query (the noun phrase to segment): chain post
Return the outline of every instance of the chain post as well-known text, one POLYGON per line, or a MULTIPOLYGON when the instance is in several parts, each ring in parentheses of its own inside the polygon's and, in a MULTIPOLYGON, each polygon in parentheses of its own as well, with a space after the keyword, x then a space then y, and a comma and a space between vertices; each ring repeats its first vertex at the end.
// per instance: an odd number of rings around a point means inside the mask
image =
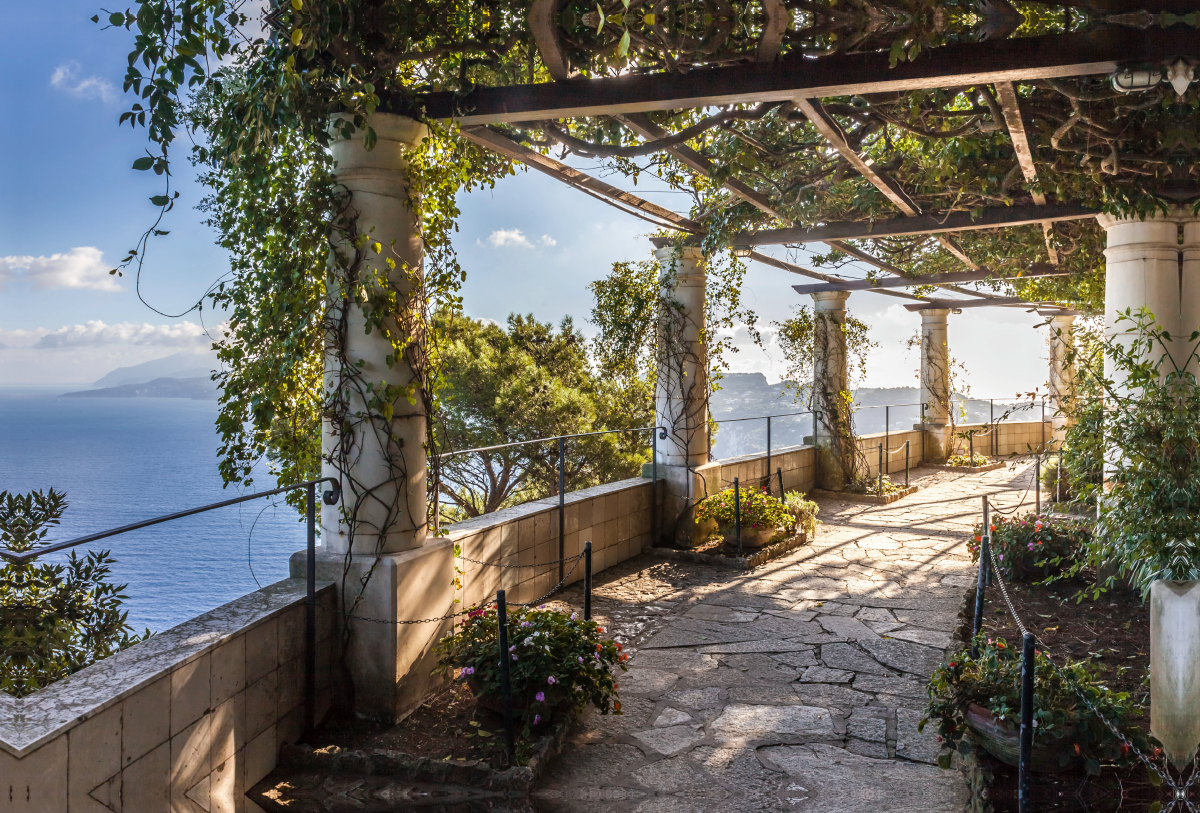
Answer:
POLYGON ((969 434, 969 465, 974 467, 975 463, 974 459, 973 442, 974 435, 973 432, 969 434))
POLYGON ((989 548, 990 538, 985 524, 983 534, 981 534, 979 566, 977 576, 977 582, 970 653, 972 658, 977 658, 979 653, 977 639, 981 629, 985 605, 986 589, 988 577, 987 563, 989 555, 989 548))
POLYGON ((1061 504, 1062 498, 1062 490, 1061 488, 1063 476, 1063 451, 1060 443, 1058 451, 1058 459, 1056 479, 1056 503, 1061 504))
MULTIPOLYGON (((766 484, 768 495, 770 488, 770 476, 771 454, 771 416, 767 416, 766 419, 766 464, 765 468, 766 476, 766 484)), ((781 491, 780 498, 783 496, 781 491)))
POLYGON ((777 474, 779 486, 780 494, 780 499, 783 500, 785 494, 781 467, 777 467, 777 474))
POLYGON ((657 473, 657 443, 659 430, 656 425, 652 431, 652 482, 651 505, 651 547, 656 547, 660 544, 661 540, 658 530, 658 495, 659 491, 657 473))
POLYGON ((884 473, 884 463, 883 444, 878 444, 878 494, 882 499, 883 495, 883 489, 882 485, 884 473))
POLYGON ((910 440, 906 440, 905 445, 905 484, 906 490, 910 485, 910 440))
POLYGON ((508 643, 507 622, 507 614, 505 590, 497 590, 496 599, 498 614, 498 635, 499 639, 502 705, 505 727, 506 744, 510 768, 515 766, 515 741, 511 690, 510 667, 510 656, 508 643))
POLYGON ((1039 452, 1035 459, 1035 481, 1034 485, 1035 493, 1035 514, 1040 517, 1041 513, 1041 453, 1039 452))
POLYGON ((890 475, 890 405, 885 405, 885 438, 884 445, 889 451, 886 463, 887 463, 888 474, 890 475))
POLYGON ((995 424, 994 409, 994 399, 989 399, 990 410, 989 415, 989 423, 991 424, 993 432, 992 444, 992 456, 994 457, 998 456, 998 432, 995 424))
POLYGON ((311 483, 307 487, 306 504, 307 538, 306 563, 305 638, 306 651, 305 660, 304 732, 307 736, 315 729, 316 659, 315 576, 316 567, 315 556, 316 522, 316 483, 311 483))
POLYGON ((584 577, 584 620, 591 620, 592 579, 592 541, 585 541, 584 546, 585 572, 584 577))
POLYGON ((1033 726, 1035 679, 1035 659, 1034 636, 1026 631, 1023 636, 1021 710, 1019 754, 1018 807, 1020 813, 1033 813, 1031 795, 1031 761, 1034 730, 1033 726))
POLYGON ((740 499, 739 480, 736 476, 734 479, 735 503, 735 530, 738 556, 740 557, 742 553, 741 524, 740 519, 740 499))

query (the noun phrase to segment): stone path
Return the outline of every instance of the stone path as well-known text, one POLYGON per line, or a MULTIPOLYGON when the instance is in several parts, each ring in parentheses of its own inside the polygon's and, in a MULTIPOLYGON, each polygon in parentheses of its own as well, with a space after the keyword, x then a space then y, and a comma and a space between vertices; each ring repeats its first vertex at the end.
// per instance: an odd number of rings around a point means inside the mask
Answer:
POLYGON ((990 493, 1000 505, 1016 505, 1031 479, 1030 465, 973 475, 922 472, 921 492, 887 507, 825 501, 820 508, 823 523, 813 544, 746 574, 640 557, 611 572, 593 592, 596 614, 631 654, 630 670, 619 679, 624 715, 603 717, 589 710, 555 767, 536 792, 538 811, 665 813, 786 811, 832 813, 938 813, 963 809, 967 791, 958 773, 936 768, 937 745, 931 732, 917 733, 926 698, 925 681, 950 646, 964 591, 975 579, 964 542, 980 511, 980 495, 990 493))

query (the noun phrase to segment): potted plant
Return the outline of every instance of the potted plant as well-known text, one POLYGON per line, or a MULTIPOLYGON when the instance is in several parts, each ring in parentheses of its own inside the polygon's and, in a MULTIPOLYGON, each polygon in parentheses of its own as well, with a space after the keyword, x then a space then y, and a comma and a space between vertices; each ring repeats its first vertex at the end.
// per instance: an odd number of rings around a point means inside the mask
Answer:
POLYGON ((726 543, 733 544, 737 541, 738 516, 740 512, 741 545, 745 548, 760 548, 789 533, 795 526, 794 519, 784 502, 768 494, 763 488, 742 488, 735 501, 734 489, 728 488, 699 502, 695 512, 697 521, 714 521, 726 543))
MULTIPOLYGON (((602 638, 603 629, 594 621, 581 619, 577 614, 542 608, 534 609, 511 605, 507 615, 511 696, 514 713, 521 722, 523 737, 529 738, 533 730, 547 723, 558 714, 579 712, 590 702, 604 714, 620 711, 614 667, 625 671, 627 658, 619 643, 602 638)), ((439 668, 456 671, 458 678, 466 681, 483 707, 502 710, 498 615, 495 606, 471 608, 454 633, 435 644, 439 668)))
MULTIPOLYGON (((931 675, 926 716, 917 726, 922 731, 928 722, 935 722, 942 751, 938 759, 939 766, 949 769, 954 752, 967 756, 977 746, 1004 763, 1016 766, 1019 750, 1019 735, 1021 655, 1003 639, 978 640, 979 656, 972 659, 966 650, 957 653, 931 675)), ((1143 735, 1127 721, 1133 707, 1127 694, 1110 691, 1091 674, 1086 661, 1069 662, 1057 671, 1042 652, 1035 654, 1034 744, 1031 767, 1038 772, 1058 772, 1081 764, 1092 774, 1098 773, 1101 761, 1121 761, 1130 756, 1120 741, 1081 699, 1081 693, 1093 707, 1139 747, 1145 746, 1143 735)))
MULTIPOLYGON (((1050 521, 1047 517, 1031 513, 1020 517, 994 516, 989 528, 991 546, 996 556, 996 563, 1007 581, 1020 581, 1057 575, 1075 563, 1080 549, 1091 541, 1090 527, 1083 521, 1050 521)), ((974 563, 978 561, 983 531, 983 525, 977 523, 967 544, 974 563)))
POLYGON ((784 496, 784 503, 792 517, 794 527, 797 533, 802 533, 806 541, 815 537, 816 528, 820 523, 817 517, 820 508, 814 501, 806 499, 803 493, 795 491, 789 491, 784 496))

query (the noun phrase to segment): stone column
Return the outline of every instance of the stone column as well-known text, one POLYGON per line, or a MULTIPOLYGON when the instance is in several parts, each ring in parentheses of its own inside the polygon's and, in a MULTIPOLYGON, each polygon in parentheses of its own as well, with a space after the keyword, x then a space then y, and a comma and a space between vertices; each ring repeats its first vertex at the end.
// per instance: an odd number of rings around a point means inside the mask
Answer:
MULTIPOLYGON (((1178 219, 1157 214, 1143 220, 1136 218, 1120 218, 1100 214, 1096 219, 1107 232, 1106 265, 1105 316, 1106 336, 1121 335, 1132 325, 1129 321, 1117 322, 1117 315, 1128 309, 1135 313, 1143 306, 1151 311, 1159 325, 1174 336, 1180 332, 1181 311, 1180 248, 1178 242, 1178 219)), ((1106 373, 1111 376, 1114 372, 1110 361, 1106 360, 1106 373)), ((1171 354, 1183 358, 1172 341, 1171 354)), ((1189 307, 1188 321, 1193 320, 1196 310, 1189 307)), ((1164 374, 1171 369, 1168 363, 1164 374)))
MULTIPOLYGON (((451 543, 427 537, 426 463, 426 417, 413 370, 405 356, 393 360, 394 340, 376 326, 367 332, 363 308, 342 299, 329 303, 332 316, 342 315, 343 328, 326 336, 326 397, 340 385, 344 400, 345 427, 327 419, 323 429, 323 475, 342 480, 342 504, 322 507, 318 577, 338 584, 343 611, 350 616, 346 663, 357 714, 387 720, 397 719, 415 708, 433 686, 431 645, 451 628, 448 622, 398 626, 395 622, 443 615, 453 609, 453 564, 451 543), (356 418, 380 391, 385 391, 394 413, 389 420, 356 418), (353 619, 378 619, 382 624, 353 619)), ((410 206, 406 156, 428 134, 425 126, 409 118, 380 113, 369 119, 378 139, 372 150, 365 147, 362 131, 332 146, 336 178, 350 193, 349 203, 359 234, 368 239, 359 278, 368 281, 367 297, 381 296, 389 281, 402 299, 412 293, 411 268, 420 274, 422 247, 418 231, 418 215, 410 206)), ((386 332, 400 340, 413 328, 404 318, 386 320, 386 332)), ((293 555, 292 575, 303 574, 304 554, 293 555)))
POLYGON ((950 355, 948 349, 948 327, 947 320, 949 309, 939 308, 921 309, 920 399, 922 404, 922 424, 914 428, 922 429, 925 434, 925 460, 931 462, 941 462, 947 459, 951 452, 950 400, 950 355))
POLYGON ((1051 317, 1049 324, 1049 370, 1048 389, 1053 409, 1052 416, 1055 445, 1060 446, 1064 442, 1066 432, 1072 421, 1061 411, 1066 403, 1073 409, 1075 405, 1071 401, 1074 395, 1074 364, 1068 357, 1073 345, 1073 323, 1077 315, 1071 314, 1059 314, 1051 317))
POLYGON ((705 324, 705 299, 706 277, 703 252, 697 247, 665 247, 653 251, 662 273, 662 307, 660 316, 656 381, 656 425, 665 429, 667 438, 658 440, 658 458, 665 489, 663 496, 664 532, 689 547, 712 529, 698 528, 691 515, 695 503, 720 489, 719 473, 710 477, 708 410, 707 349, 701 339, 705 324))
MULTIPOLYGON (((1189 340, 1192 333, 1200 329, 1200 220, 1190 217, 1182 220, 1183 242, 1182 246, 1180 290, 1181 299, 1180 308, 1180 322, 1179 326, 1181 341, 1187 345, 1182 355, 1190 355, 1197 343, 1189 340)), ((1195 375, 1200 376, 1200 363, 1193 359, 1187 364, 1187 370, 1195 375)))
POLYGON ((846 303, 850 294, 844 290, 811 294, 814 301, 814 375, 813 387, 814 441, 817 451, 817 483, 822 489, 839 490, 846 486, 853 473, 847 470, 845 444, 849 442, 846 419, 850 417, 850 406, 845 400, 849 391, 846 340, 844 330, 846 318, 846 303))

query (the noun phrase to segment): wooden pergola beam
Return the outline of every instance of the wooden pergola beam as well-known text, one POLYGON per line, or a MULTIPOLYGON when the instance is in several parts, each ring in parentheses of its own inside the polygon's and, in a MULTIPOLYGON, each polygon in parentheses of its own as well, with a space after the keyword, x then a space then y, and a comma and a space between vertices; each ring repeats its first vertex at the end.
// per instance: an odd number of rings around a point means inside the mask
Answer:
POLYGON ((525 146, 502 134, 485 127, 463 127, 460 131, 462 136, 475 143, 504 156, 521 162, 562 182, 592 194, 626 211, 633 210, 657 219, 659 225, 693 234, 703 233, 705 229, 701 225, 677 213, 647 201, 525 146))
MULTIPOLYGON (((995 87, 997 95, 1021 170, 1027 183, 1031 185, 1030 193, 1035 205, 1046 206, 1046 199, 1043 193, 1036 188, 1037 180, 1037 170, 1015 86, 1012 82, 996 82, 995 87)), ((1052 264, 1058 265, 1057 251, 1053 244, 1053 228, 1050 220, 1041 222, 1048 255, 1052 264)))
MULTIPOLYGON (((860 282, 856 280, 846 280, 799 266, 756 252, 750 252, 749 258, 766 265, 800 275, 825 281, 825 285, 803 286, 792 286, 798 290, 802 288, 820 288, 824 290, 849 290, 830 286, 860 282)), ((920 301, 920 297, 903 292, 886 290, 881 288, 875 292, 896 297, 920 301)))
POLYGON ((796 285, 792 288, 799 294, 810 294, 833 291, 856 291, 913 286, 942 285, 953 283, 974 282, 986 280, 1013 281, 1035 278, 1061 276, 1066 276, 1070 273, 1048 265, 1039 264, 1023 274, 1011 276, 994 276, 985 270, 978 270, 904 278, 889 277, 876 280, 857 280, 831 281, 820 284, 796 285))
POLYGON ((931 49, 916 59, 890 66, 888 52, 840 54, 812 60, 795 54, 769 62, 697 69, 682 73, 633 74, 606 78, 579 78, 536 84, 477 88, 466 93, 440 92, 411 96, 385 95, 380 102, 383 111, 470 124, 518 122, 792 100, 798 97, 815 98, 1111 73, 1121 64, 1162 61, 1196 51, 1196 31, 1180 24, 1169 28, 1103 28, 1087 32, 951 44, 931 49))
POLYGON ((1036 303, 1016 297, 999 297, 989 300, 961 300, 931 299, 921 303, 903 306, 907 310, 913 312, 930 309, 958 309, 994 306, 1025 306, 1031 308, 1044 308, 1050 303, 1036 303))
POLYGON ((836 222, 808 228, 796 227, 743 233, 733 236, 732 245, 736 248, 747 248, 753 246, 921 235, 1030 225, 1036 223, 1087 219, 1095 217, 1097 211, 1075 204, 1049 204, 1045 206, 1016 205, 1005 207, 987 207, 977 217, 968 211, 926 214, 885 220, 836 222))

